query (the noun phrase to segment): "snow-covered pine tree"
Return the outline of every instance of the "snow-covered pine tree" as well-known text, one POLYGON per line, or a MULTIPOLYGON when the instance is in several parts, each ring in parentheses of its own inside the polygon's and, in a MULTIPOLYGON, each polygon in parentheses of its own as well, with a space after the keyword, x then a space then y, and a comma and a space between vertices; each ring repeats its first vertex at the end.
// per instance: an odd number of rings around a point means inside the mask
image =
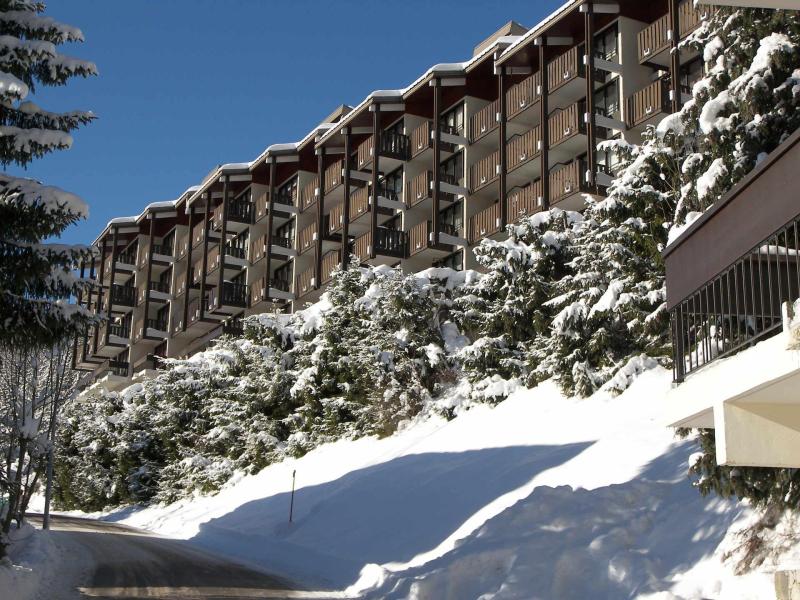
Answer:
POLYGON ((589 198, 584 220, 578 228, 573 244, 575 256, 571 263, 572 273, 554 282, 554 300, 549 303, 558 309, 539 369, 541 378, 552 374, 566 394, 589 395, 606 383, 616 391, 624 390, 633 374, 653 361, 640 356, 644 354, 663 361, 670 355, 668 317, 665 308, 665 290, 664 269, 661 253, 667 242, 668 231, 680 191, 679 157, 684 147, 683 137, 670 133, 663 135, 651 128, 644 133, 644 142, 640 147, 620 141, 607 142, 606 146, 617 155, 619 169, 604 199, 595 203, 589 198))
MULTIPOLYGON (((59 235, 70 226, 87 215, 87 206, 77 196, 33 180, 2 173, 0 179, 0 336, 2 340, 27 343, 34 341, 49 344, 82 326, 92 318, 90 314, 70 303, 70 297, 87 288, 90 282, 75 276, 73 270, 78 261, 89 258, 90 251, 87 247, 45 243, 47 239, 59 235)), ((60 54, 57 49, 60 44, 84 40, 80 30, 43 15, 44 3, 30 0, 0 0, 0 164, 25 167, 33 160, 54 151, 69 148, 73 142, 70 132, 94 119, 93 113, 80 111, 58 113, 45 110, 26 98, 40 86, 64 86, 71 78, 95 75, 97 71, 93 63, 60 54)))
MULTIPOLYGON (((484 240, 474 250, 478 262, 487 273, 462 287, 454 301, 453 318, 474 342, 460 351, 457 358, 472 384, 477 385, 479 395, 483 395, 481 381, 497 377, 504 379, 526 378, 538 364, 539 353, 535 349, 542 335, 548 335, 552 312, 547 303, 552 296, 553 282, 562 278, 568 271, 567 263, 571 260, 574 233, 581 220, 580 214, 553 209, 522 220, 519 224, 507 226, 508 238, 502 241, 484 240)), ((503 396, 491 398, 499 402, 503 396)))

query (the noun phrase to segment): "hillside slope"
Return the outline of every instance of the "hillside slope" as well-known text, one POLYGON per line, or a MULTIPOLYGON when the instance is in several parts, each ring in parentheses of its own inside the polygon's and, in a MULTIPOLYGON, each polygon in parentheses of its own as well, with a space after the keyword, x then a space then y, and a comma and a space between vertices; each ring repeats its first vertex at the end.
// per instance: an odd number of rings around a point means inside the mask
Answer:
POLYGON ((768 573, 735 577, 719 557, 729 531, 747 521, 751 511, 735 503, 699 496, 686 477, 687 461, 694 448, 690 441, 679 441, 658 421, 659 402, 670 385, 671 374, 660 368, 645 372, 623 395, 614 398, 602 391, 587 399, 564 398, 551 383, 517 391, 496 407, 477 406, 449 422, 436 418, 416 422, 392 438, 342 441, 322 446, 300 459, 274 464, 255 476, 239 477, 214 497, 199 496, 170 505, 116 513, 106 517, 181 538, 284 575, 314 587, 348 589, 348 595, 376 598, 458 599, 555 598, 723 598, 769 598, 773 591, 768 573), (288 521, 293 470, 297 481, 292 524, 288 521))

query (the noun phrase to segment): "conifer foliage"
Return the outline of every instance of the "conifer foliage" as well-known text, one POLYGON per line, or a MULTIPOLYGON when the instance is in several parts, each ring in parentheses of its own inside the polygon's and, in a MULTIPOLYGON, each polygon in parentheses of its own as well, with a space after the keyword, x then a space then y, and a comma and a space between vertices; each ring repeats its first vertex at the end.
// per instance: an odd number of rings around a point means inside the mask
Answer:
MULTIPOLYGON (((36 341, 51 343, 86 323, 90 315, 69 302, 69 298, 84 290, 90 283, 73 275, 73 266, 90 255, 89 248, 44 242, 87 216, 87 206, 77 196, 27 178, 21 178, 2 173, 0 177, 0 339, 7 341, 36 341)), ((74 77, 87 77, 98 73, 94 64, 58 53, 58 45, 84 40, 80 30, 43 15, 44 3, 27 0, 0 0, 0 164, 25 167, 33 160, 54 151, 69 148, 72 143, 71 132, 94 119, 93 113, 83 111, 49 112, 27 98, 40 86, 62 86, 74 77)))

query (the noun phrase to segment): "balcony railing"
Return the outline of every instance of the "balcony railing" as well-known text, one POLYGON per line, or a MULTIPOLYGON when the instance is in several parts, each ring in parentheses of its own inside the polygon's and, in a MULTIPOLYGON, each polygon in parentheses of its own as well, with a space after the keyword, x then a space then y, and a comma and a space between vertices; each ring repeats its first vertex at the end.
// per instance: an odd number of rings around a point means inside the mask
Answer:
POLYGON ((264 258, 266 254, 267 236, 266 234, 258 237, 251 243, 250 250, 250 259, 253 264, 264 258))
POLYGON ((500 203, 496 203, 474 215, 470 219, 470 243, 477 243, 483 238, 487 237, 499 232, 501 227, 500 222, 500 203))
MULTIPOLYGON (((670 24, 670 16, 666 14, 638 33, 637 38, 638 56, 640 62, 647 62, 655 56, 669 48, 671 41, 669 36, 670 24)), ((700 24, 704 10, 694 7, 693 0, 684 0, 678 7, 679 34, 682 39, 700 24)))
POLYGON ((166 319, 152 318, 148 318, 146 321, 146 325, 148 329, 152 329, 158 331, 167 331, 167 323, 166 319))
POLYGON ((280 235, 274 234, 271 241, 272 245, 281 247, 282 248, 291 249, 293 241, 291 237, 280 235))
POLYGON ((540 127, 536 126, 524 134, 513 137, 507 144, 507 169, 509 172, 526 163, 535 157, 539 155, 541 139, 540 127))
POLYGON ((326 231, 328 235, 334 234, 342 229, 344 218, 344 203, 339 203, 332 209, 328 216, 326 231))
POLYGON ((349 219, 351 223, 363 215, 369 212, 369 189, 366 185, 355 190, 351 195, 349 211, 349 219))
POLYGON ((176 277, 175 284, 175 295, 177 296, 182 294, 186 292, 187 282, 187 273, 182 273, 176 277))
POLYGON ((246 200, 230 200, 225 206, 227 207, 227 220, 236 222, 248 224, 252 223, 253 215, 253 202, 246 200))
POLYGON ((269 199, 269 195, 267 191, 263 190, 257 197, 254 203, 254 221, 257 222, 264 218, 268 215, 269 199))
POLYGON ((244 332, 244 327, 242 322, 240 318, 235 318, 224 322, 222 326, 222 333, 226 335, 235 336, 242 336, 244 332))
POLYGON ((314 267, 311 267, 298 275, 296 279, 296 288, 298 297, 302 297, 314 289, 314 267))
POLYGON ((499 112, 499 100, 495 100, 481 109, 470 118, 470 133, 469 137, 471 144, 492 132, 498 127, 497 115, 499 112))
POLYGON ((248 288, 246 284, 237 283, 225 281, 222 286, 213 288, 210 293, 208 306, 210 310, 216 307, 218 300, 220 306, 247 308, 248 288))
POLYGON ((317 191, 319 187, 319 182, 316 176, 305 184, 301 191, 301 210, 305 211, 316 204, 318 198, 317 191))
POLYGON ((206 230, 206 225, 205 221, 201 221, 194 226, 192 230, 192 240, 193 248, 203 243, 206 230))
POLYGON ((413 130, 410 137, 411 141, 410 142, 411 146, 410 151, 412 158, 420 154, 432 146, 432 140, 431 136, 432 128, 432 121, 424 121, 420 126, 413 130))
POLYGON ((174 249, 172 243, 153 243, 151 246, 152 250, 152 254, 156 254, 166 256, 173 256, 174 249))
POLYGON ((556 112, 549 117, 549 140, 550 148, 576 135, 585 133, 584 113, 585 105, 584 100, 573 104, 562 110, 556 112))
POLYGON ((548 90, 550 94, 556 91, 556 90, 577 78, 584 76, 584 66, 583 62, 584 50, 583 44, 572 48, 563 54, 553 60, 547 65, 548 83, 548 90))
POLYGON ((108 334, 121 338, 126 339, 130 339, 131 327, 130 322, 126 321, 120 323, 109 322, 108 326, 108 334))
POLYGON ((519 83, 513 86, 507 91, 506 96, 507 117, 511 119, 534 104, 540 99, 541 77, 540 72, 536 72, 519 83))
POLYGON ((245 260, 247 256, 247 238, 243 237, 239 237, 230 241, 225 244, 225 255, 243 260, 245 260))
POLYGON ((317 222, 314 221, 299 232, 299 252, 302 253, 314 247, 317 236, 317 222))
POLYGON ((131 307, 135 306, 136 300, 136 290, 134 286, 121 285, 112 283, 110 297, 112 305, 118 305, 131 307))
POLYGON ((431 221, 424 221, 410 228, 408 235, 408 253, 410 257, 429 248, 430 244, 430 236, 432 229, 432 225, 431 221))
POLYGON ((280 278, 274 278, 274 277, 270 279, 270 288, 274 288, 274 289, 289 293, 291 290, 291 283, 289 280, 280 278))
POLYGON ((495 151, 485 157, 470 167, 470 190, 474 192, 492 183, 497 180, 499 172, 499 151, 495 151))
POLYGON ((329 282, 332 278, 332 274, 337 266, 340 264, 340 255, 338 250, 333 250, 323 255, 321 263, 321 282, 323 285, 329 282))
POLYGON ((111 374, 121 377, 129 377, 129 362, 125 361, 115 360, 110 360, 108 363, 108 367, 111 374))
POLYGON ((524 187, 515 189, 508 194, 507 199, 507 213, 509 221, 514 222, 541 211, 543 207, 542 196, 542 184, 541 180, 537 180, 524 187))
POLYGON ((188 230, 184 232, 184 233, 177 237, 176 243, 177 253, 177 258, 183 258, 188 252, 191 236, 188 230))
POLYGON ((423 171, 408 182, 406 202, 409 206, 413 207, 431 196, 431 186, 433 179, 433 175, 431 171, 423 171))
POLYGON ((169 282, 161 281, 149 281, 149 290, 163 293, 168 294, 170 286, 169 282))
POLYGON ((325 169, 324 174, 324 190, 326 194, 331 192, 342 183, 343 179, 342 174, 344 166, 344 161, 341 159, 336 161, 325 169))
MULTIPOLYGON (((411 154, 411 143, 409 137, 401 133, 384 131, 379 136, 379 142, 378 149, 379 156, 399 160, 408 160, 411 154)), ((373 136, 370 136, 363 142, 359 146, 357 150, 357 161, 358 169, 365 169, 371 164, 373 151, 373 136)))
POLYGON ((210 274, 220 267, 221 260, 220 259, 220 252, 219 245, 216 245, 209 249, 206 267, 206 275, 210 274))
POLYGON ((635 127, 652 118, 660 114, 667 114, 670 110, 669 89, 668 84, 666 79, 660 78, 637 92, 627 99, 626 114, 628 118, 628 126, 635 127))
POLYGON ((550 200, 550 204, 554 205, 565 198, 575 193, 587 191, 587 187, 585 183, 586 162, 581 159, 572 162, 549 174, 550 200))

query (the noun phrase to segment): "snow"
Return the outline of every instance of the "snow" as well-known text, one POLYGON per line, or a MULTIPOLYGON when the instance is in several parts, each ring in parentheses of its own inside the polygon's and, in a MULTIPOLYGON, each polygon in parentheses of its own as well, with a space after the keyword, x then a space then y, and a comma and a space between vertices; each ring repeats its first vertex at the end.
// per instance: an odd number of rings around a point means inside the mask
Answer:
POLYGON ((0 597, 5 598, 4 590, 14 590, 14 600, 32 600, 36 598, 54 597, 49 593, 53 590, 54 567, 62 562, 58 547, 53 543, 50 533, 38 530, 29 524, 25 524, 19 529, 13 528, 9 536, 11 541, 9 561, 0 562, 0 597))
POLYGON ((705 172, 697 178, 696 187, 697 187, 698 199, 702 201, 706 199, 710 192, 717 184, 719 180, 727 176, 728 171, 723 158, 716 158, 705 172))
POLYGON ((668 245, 670 245, 676 241, 698 218, 702 216, 703 213, 696 211, 692 211, 687 214, 683 223, 674 225, 670 230, 668 236, 668 245))
POLYGON ((732 542, 732 532, 753 516, 741 504, 700 496, 686 477, 687 461, 694 448, 692 441, 679 441, 659 422, 660 399, 671 386, 671 374, 641 357, 623 370, 628 377, 640 373, 631 386, 617 398, 604 390, 587 399, 564 398, 553 383, 518 389, 497 406, 475 405, 449 422, 439 417, 419 418, 392 437, 343 440, 321 446, 302 457, 274 464, 253 476, 239 475, 216 496, 197 496, 165 506, 121 510, 104 517, 191 541, 198 546, 256 564, 310 586, 346 589, 349 595, 367 598, 592 598, 770 598, 772 586, 770 574, 758 573, 737 577, 720 556, 732 542), (297 473, 293 523, 288 522, 292 474, 297 473))

